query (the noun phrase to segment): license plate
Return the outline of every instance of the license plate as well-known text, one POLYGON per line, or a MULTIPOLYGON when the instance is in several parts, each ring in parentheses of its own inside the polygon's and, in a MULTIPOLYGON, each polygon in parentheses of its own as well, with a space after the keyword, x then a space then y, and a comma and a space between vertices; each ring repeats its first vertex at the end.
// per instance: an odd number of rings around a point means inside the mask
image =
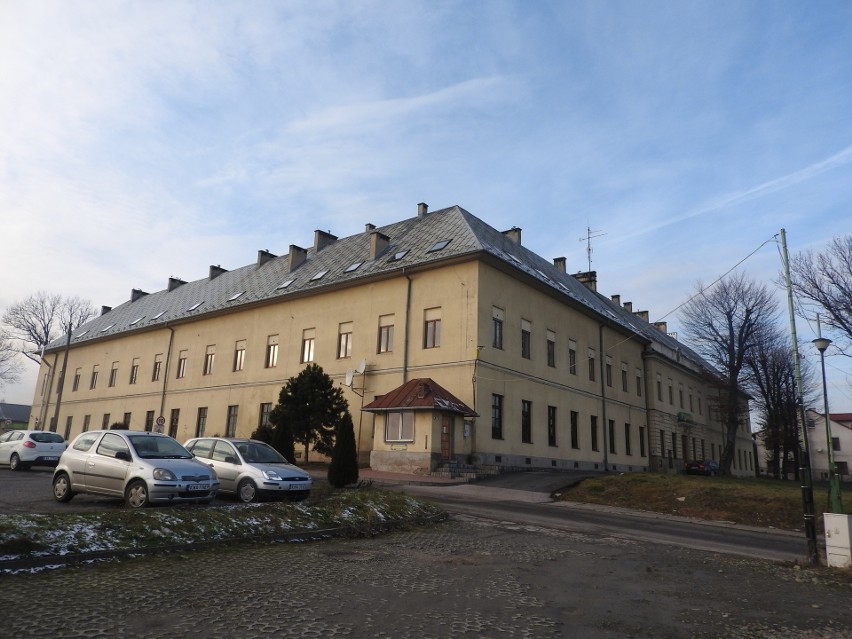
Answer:
POLYGON ((44 459, 46 461, 56 461, 58 460, 58 456, 45 456, 44 459))
POLYGON ((304 484, 290 484, 289 486, 289 490, 302 490, 306 487, 305 486, 304 484))
POLYGON ((189 492, 205 491, 209 491, 209 484, 191 484, 187 486, 189 492))

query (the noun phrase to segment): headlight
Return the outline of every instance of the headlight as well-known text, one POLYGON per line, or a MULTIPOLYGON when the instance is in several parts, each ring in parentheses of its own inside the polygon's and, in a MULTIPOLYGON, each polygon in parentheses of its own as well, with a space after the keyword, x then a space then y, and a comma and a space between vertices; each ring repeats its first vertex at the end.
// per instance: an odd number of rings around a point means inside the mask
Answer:
POLYGON ((153 472, 153 476, 155 480, 166 481, 176 481, 176 477, 170 470, 162 468, 155 468, 153 472))
POLYGON ((273 471, 262 471, 262 473, 265 479, 280 481, 281 481, 281 477, 277 472, 273 471))

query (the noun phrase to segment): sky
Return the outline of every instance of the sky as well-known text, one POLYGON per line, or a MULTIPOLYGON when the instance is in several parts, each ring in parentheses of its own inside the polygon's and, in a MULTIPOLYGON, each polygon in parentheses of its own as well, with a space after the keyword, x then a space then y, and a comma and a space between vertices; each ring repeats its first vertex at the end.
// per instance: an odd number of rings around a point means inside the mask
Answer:
MULTIPOLYGON (((678 332, 677 308, 703 283, 709 283, 738 264, 751 277, 775 287, 782 267, 777 236, 784 227, 790 253, 824 249, 833 237, 852 234, 852 3, 846 2, 538 0, 186 1, 0 1, 0 288, 0 311, 38 291, 83 297, 98 308, 127 302, 132 288, 161 291, 171 275, 189 281, 206 277, 211 263, 230 269, 253 263, 260 248, 284 255, 290 245, 311 246, 315 228, 343 237, 413 216, 420 201, 434 210, 458 204, 497 229, 523 228, 523 244, 547 259, 565 255, 570 273, 589 269, 586 236, 591 230, 591 262, 601 294, 616 295, 678 332)), ((852 412, 852 363, 828 350, 826 359, 831 412, 852 412)), ((28 363, 20 383, 0 388, 0 401, 30 404, 38 367, 28 363)), ((802 355, 818 367, 813 318, 798 318, 799 337, 809 343, 802 355)), ((778 289, 784 323, 787 296, 778 289)))

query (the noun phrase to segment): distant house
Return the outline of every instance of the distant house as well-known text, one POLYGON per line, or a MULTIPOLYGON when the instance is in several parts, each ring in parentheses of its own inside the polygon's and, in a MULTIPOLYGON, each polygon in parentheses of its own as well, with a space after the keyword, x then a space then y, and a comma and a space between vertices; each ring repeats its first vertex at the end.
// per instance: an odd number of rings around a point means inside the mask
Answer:
MULTIPOLYGON (((852 465, 852 414, 846 413, 830 414, 831 441, 832 451, 838 473, 843 481, 849 481, 852 477, 849 470, 852 465)), ((828 480, 828 459, 827 436, 824 415, 814 410, 809 409, 806 413, 811 454, 812 477, 817 480, 828 480)))
POLYGON ((21 428, 27 428, 31 411, 31 406, 27 405, 4 403, 0 402, 0 429, 21 428))

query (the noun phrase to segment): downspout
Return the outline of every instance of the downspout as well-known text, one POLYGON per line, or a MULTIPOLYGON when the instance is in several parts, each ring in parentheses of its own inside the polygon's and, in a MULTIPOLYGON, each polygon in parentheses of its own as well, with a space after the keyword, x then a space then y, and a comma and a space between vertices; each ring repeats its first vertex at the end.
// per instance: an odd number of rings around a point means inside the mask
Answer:
MULTIPOLYGON (((49 370, 46 388, 42 395, 43 404, 40 413, 38 429, 44 430, 49 406, 50 395, 53 387, 54 376, 58 362, 58 354, 56 352, 53 365, 49 364, 42 355, 42 361, 48 366, 49 370)), ((47 429, 49 430, 49 424, 47 429)))
POLYGON ((407 280, 406 303, 406 307, 404 329, 404 342, 403 365, 403 384, 407 383, 408 365, 409 337, 409 321, 411 297, 412 280, 406 272, 405 266, 402 271, 403 275, 407 280))
POLYGON ((604 350, 603 336, 604 324, 599 324, 599 341, 601 378, 602 423, 602 435, 604 458, 604 472, 608 471, 608 425, 606 407, 606 371, 606 358, 604 350))
POLYGON ((56 433, 58 429, 58 419, 64 385, 66 374, 67 361, 70 348, 72 329, 72 325, 69 321, 67 332, 67 337, 66 346, 64 352, 62 368, 61 367, 57 388, 57 401, 54 411, 54 415, 49 426, 49 430, 56 433))
POLYGON ((167 382, 169 374, 169 367, 171 355, 174 336, 174 329, 166 324, 166 328, 170 331, 169 343, 166 356, 165 369, 163 375, 163 386, 161 394, 161 401, 159 415, 160 417, 164 417, 163 412, 164 412, 165 400, 167 388, 167 382))

